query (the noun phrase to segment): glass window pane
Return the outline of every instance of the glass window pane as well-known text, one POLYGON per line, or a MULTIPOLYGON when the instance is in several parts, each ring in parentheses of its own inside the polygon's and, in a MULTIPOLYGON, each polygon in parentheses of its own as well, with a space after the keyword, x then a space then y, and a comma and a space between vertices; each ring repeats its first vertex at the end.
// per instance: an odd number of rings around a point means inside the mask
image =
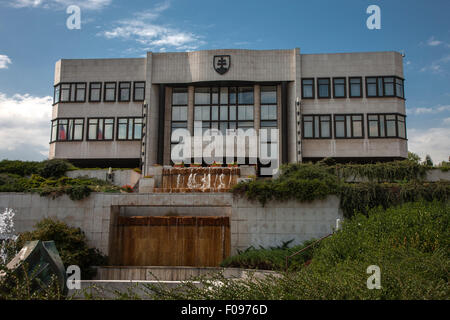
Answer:
POLYGON ((211 99, 212 99, 211 103, 214 104, 218 104, 219 102, 219 88, 217 87, 213 87, 212 90, 212 94, 211 99))
POLYGON ((194 119, 199 121, 202 120, 202 111, 201 107, 196 106, 194 110, 194 119))
POLYGON ((395 137, 396 135, 396 130, 395 121, 391 120, 389 120, 387 121, 386 122, 387 136, 390 137, 395 137))
POLYGON ((361 95, 361 87, 359 81, 357 82, 359 83, 352 83, 350 86, 350 95, 353 97, 360 97, 361 95))
POLYGON ((351 131, 352 129, 351 116, 346 116, 346 136, 348 137, 352 137, 352 133, 351 131))
POLYGON ((319 124, 319 117, 315 116, 317 117, 314 117, 314 136, 315 138, 319 138, 320 131, 319 124))
POLYGON ((233 120, 232 121, 236 120, 236 106, 230 106, 229 109, 229 120, 233 120))
POLYGON ((246 106, 246 120, 253 120, 253 106, 246 106))
POLYGON ((398 133, 399 137, 404 138, 406 138, 406 136, 405 123, 403 121, 399 121, 398 124, 398 133))
POLYGON ((210 108, 209 106, 206 106, 202 107, 202 120, 207 121, 211 120, 210 119, 210 108))
POLYGON ((195 104, 210 104, 210 89, 206 87, 205 88, 199 87, 197 88, 195 88, 195 104))
POLYGON ((277 102, 277 87, 275 86, 261 86, 261 104, 276 104, 277 102))
POLYGON ((141 139, 142 135, 142 123, 140 123, 137 121, 136 120, 134 127, 134 139, 139 140, 141 139))
POLYGON ((304 83, 302 93, 303 93, 303 97, 306 98, 312 98, 313 96, 313 86, 311 85, 305 85, 304 83))
POLYGON ((239 106, 238 109, 238 120, 245 120, 246 114, 245 106, 239 106))
POLYGON ((221 106, 220 109, 220 120, 228 120, 228 107, 224 106, 221 106))
POLYGON ((211 109, 211 119, 214 120, 219 120, 219 107, 217 106, 212 106, 211 109))
POLYGON ((238 102, 240 104, 253 104, 253 87, 239 87, 239 91, 238 102))
POLYGON ((261 108, 261 120, 269 120, 269 106, 265 105, 262 105, 261 108))
POLYGON ((236 104, 236 89, 235 87, 231 87, 230 89, 229 87, 229 101, 230 99, 229 103, 232 104, 236 104))
POLYGON ((336 130, 336 138, 344 138, 345 136, 345 126, 343 121, 337 121, 335 122, 336 130))
POLYGON ((318 80, 319 90, 319 97, 320 97, 324 98, 329 96, 329 80, 327 79, 320 79, 318 80))
POLYGON ((223 87, 221 88, 220 89, 220 103, 223 104, 228 104, 228 89, 227 87, 223 87))
POLYGON ((378 96, 383 96, 383 78, 379 77, 378 79, 377 77, 378 85, 378 96))
POLYGON ((363 136, 362 129, 362 122, 360 121, 353 121, 353 137, 361 137, 363 136))
POLYGON ((120 121, 119 119, 118 132, 118 139, 125 140, 123 139, 127 139, 127 127, 126 123, 123 123, 123 119, 121 119, 120 121))
POLYGON ((81 124, 75 124, 74 133, 74 140, 82 140, 83 130, 83 125, 81 124))
POLYGON ((327 121, 327 122, 322 121, 321 126, 321 136, 322 138, 326 138, 330 137, 330 122, 327 121))
POLYGON ((309 122, 304 122, 304 137, 307 138, 312 138, 313 136, 313 131, 312 122, 308 121, 309 122))
POLYGON ((369 135, 372 137, 377 137, 379 136, 378 129, 378 121, 369 121, 369 135))
POLYGON ((380 131, 379 133, 381 137, 384 137, 385 135, 385 119, 384 115, 380 115, 379 117, 380 131))
POLYGON ((188 103, 188 95, 187 88, 173 88, 172 97, 172 105, 187 105, 188 103))

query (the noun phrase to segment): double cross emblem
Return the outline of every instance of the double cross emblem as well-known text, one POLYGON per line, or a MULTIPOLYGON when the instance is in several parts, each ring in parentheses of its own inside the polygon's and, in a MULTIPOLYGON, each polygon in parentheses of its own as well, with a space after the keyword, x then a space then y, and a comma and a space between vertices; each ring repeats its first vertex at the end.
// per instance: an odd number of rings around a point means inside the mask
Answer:
POLYGON ((230 55, 215 55, 213 61, 213 66, 216 72, 217 72, 222 75, 226 73, 229 70, 231 62, 231 58, 230 55))

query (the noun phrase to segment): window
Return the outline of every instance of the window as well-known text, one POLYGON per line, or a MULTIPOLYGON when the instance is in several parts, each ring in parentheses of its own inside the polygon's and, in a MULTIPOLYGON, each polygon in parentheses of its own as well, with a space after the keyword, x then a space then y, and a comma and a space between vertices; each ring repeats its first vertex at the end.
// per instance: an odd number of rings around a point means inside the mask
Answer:
POLYGON ((350 94, 348 95, 352 98, 358 98, 362 97, 362 78, 360 77, 350 77, 349 80, 350 94))
POLYGON ((88 118, 88 127, 87 140, 94 141, 98 141, 113 140, 114 134, 114 118, 88 118))
POLYGON ((89 102, 100 102, 101 100, 101 93, 102 83, 100 82, 92 82, 90 83, 89 92, 89 102))
POLYGON ((363 114, 347 115, 342 114, 338 114, 334 116, 334 123, 335 137, 336 139, 349 138, 364 138, 363 114))
POLYGON ((336 98, 346 98, 346 78, 333 78, 333 97, 336 98))
POLYGON ((328 78, 318 78, 317 82, 318 90, 318 98, 330 98, 330 79, 328 78))
POLYGON ((51 137, 50 142, 60 141, 82 141, 83 139, 84 119, 76 118, 77 119, 72 118, 68 119, 67 117, 63 119, 58 119, 52 120, 52 124, 51 137))
POLYGON ((104 89, 104 101, 107 102, 115 102, 116 100, 116 82, 105 82, 104 89))
POLYGON ((396 96, 400 98, 404 98, 404 80, 400 78, 395 78, 396 87, 395 88, 396 96))
POLYGON ((133 97, 133 101, 144 101, 145 97, 145 82, 141 81, 143 82, 134 82, 133 97))
POLYGON ((393 114, 368 114, 367 117, 369 131, 368 129, 369 138, 401 138, 406 139, 406 135, 405 116, 401 115, 393 114))
MULTIPOLYGON (((254 94, 253 87, 196 87, 194 97, 194 121, 201 121, 202 131, 204 132, 210 129, 215 129, 220 130, 223 135, 226 135, 228 129, 246 128, 254 128, 254 94)), ((274 93, 268 93, 270 96, 274 93)))
POLYGON ((121 102, 128 102, 130 101, 131 91, 131 82, 119 82, 119 94, 118 101, 121 102))
POLYGON ((54 86, 54 103, 65 102, 85 102, 86 96, 86 83, 62 83, 54 86))
POLYGON ((314 78, 304 78, 306 79, 302 79, 302 98, 305 99, 314 99, 314 78))
POLYGON ((59 103, 60 101, 60 90, 61 86, 60 85, 56 85, 55 87, 54 85, 54 95, 53 104, 59 103))
POLYGON ((393 97, 398 96, 396 97, 404 98, 403 85, 403 79, 397 77, 391 76, 380 76, 376 77, 366 77, 366 93, 367 97, 393 97))
POLYGON ((142 134, 143 118, 135 118, 118 118, 117 121, 118 125, 117 126, 117 140, 141 140, 142 134))
POLYGON ((331 138, 331 115, 303 115, 303 138, 308 139, 331 138))

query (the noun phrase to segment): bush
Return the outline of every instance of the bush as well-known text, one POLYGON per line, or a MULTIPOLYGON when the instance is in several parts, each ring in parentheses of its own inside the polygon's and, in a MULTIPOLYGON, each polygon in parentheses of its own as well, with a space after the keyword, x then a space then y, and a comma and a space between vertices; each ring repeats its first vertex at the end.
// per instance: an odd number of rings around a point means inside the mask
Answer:
MULTIPOLYGON (((231 267, 251 269, 272 270, 285 270, 286 257, 304 248, 314 242, 314 240, 307 241, 301 245, 294 246, 290 248, 288 246, 293 240, 281 244, 283 245, 277 247, 256 249, 251 247, 246 250, 224 260, 221 264, 222 267, 231 267)), ((305 251, 305 253, 295 256, 289 260, 289 266, 291 270, 297 270, 301 268, 312 258, 313 252, 316 248, 312 248, 305 251)))
POLYGON ((38 173, 42 166, 42 162, 30 161, 8 160, 2 160, 0 163, 0 173, 12 174, 24 177, 30 175, 34 173, 38 173))
POLYGON ((54 159, 50 160, 47 160, 42 163, 42 167, 39 172, 42 177, 47 178, 57 178, 62 177, 65 173, 70 167, 70 163, 64 160, 58 159, 54 159))
POLYGON ((34 231, 21 233, 16 241, 19 248, 23 246, 26 241, 38 240, 47 241, 53 240, 57 248, 66 269, 70 265, 77 265, 80 267, 83 279, 91 279, 95 274, 95 270, 90 267, 106 264, 106 257, 97 250, 98 249, 88 247, 85 235, 81 229, 70 227, 66 224, 60 221, 51 219, 45 219, 36 224, 34 231))

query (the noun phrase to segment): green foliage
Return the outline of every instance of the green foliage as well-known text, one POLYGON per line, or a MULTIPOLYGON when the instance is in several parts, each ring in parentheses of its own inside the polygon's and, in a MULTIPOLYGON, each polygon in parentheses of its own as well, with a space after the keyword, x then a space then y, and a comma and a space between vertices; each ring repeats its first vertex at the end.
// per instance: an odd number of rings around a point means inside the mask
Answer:
POLYGON ((331 194, 336 194, 338 190, 338 185, 339 179, 332 172, 329 167, 322 165, 315 165, 308 163, 304 164, 291 164, 280 167, 281 172, 280 177, 273 179, 264 179, 254 180, 247 182, 241 182, 232 188, 232 192, 236 195, 245 195, 252 200, 257 200, 263 204, 271 200, 277 200, 282 201, 290 199, 296 199, 300 201, 312 201, 316 199, 322 199, 331 194))
POLYGON ((53 159, 51 160, 47 160, 42 162, 42 167, 39 172, 39 173, 42 177, 47 178, 53 177, 54 178, 58 178, 64 175, 66 171, 68 171, 70 165, 67 161, 59 159, 53 159))
POLYGON ((314 254, 310 265, 298 271, 263 277, 252 277, 240 280, 228 279, 220 275, 209 279, 201 278, 199 287, 190 281, 174 289, 156 285, 148 286, 153 292, 150 298, 157 299, 223 299, 228 300, 245 299, 249 300, 268 299, 272 300, 287 299, 410 299, 448 299, 450 295, 449 283, 450 251, 450 207, 448 203, 432 202, 417 202, 387 209, 377 208, 370 211, 367 216, 359 214, 344 222, 342 229, 331 237, 324 240, 314 254), (381 290, 369 290, 366 285, 369 274, 365 272, 370 265, 378 265, 381 270, 381 290))
POLYGON ((346 218, 350 217, 356 212, 361 212, 367 214, 368 210, 380 206, 386 208, 408 202, 412 202, 422 200, 430 201, 434 200, 446 202, 449 198, 450 192, 450 182, 446 181, 425 183, 416 181, 404 183, 376 183, 372 182, 364 183, 345 184, 341 185, 339 194, 340 198, 340 206, 346 218))
MULTIPOLYGON (((294 246, 289 249, 288 245, 292 240, 282 244, 281 246, 277 247, 254 249, 256 248, 251 247, 242 252, 238 252, 238 254, 225 259, 221 264, 222 267, 231 267, 251 269, 272 270, 284 270, 286 265, 286 256, 289 256, 314 242, 313 240, 307 241, 301 245, 294 246)), ((311 249, 300 255, 295 256, 289 260, 289 265, 291 270, 297 270, 301 268, 310 260, 315 249, 311 249)))
POLYGON ((336 166, 337 174, 345 178, 353 177, 355 178, 366 179, 370 181, 383 182, 408 181, 420 179, 424 177, 428 168, 414 161, 406 160, 398 161, 370 164, 352 164, 338 165, 336 166))
POLYGON ((60 289, 56 276, 52 276, 49 286, 43 285, 38 281, 36 280, 35 276, 38 270, 34 270, 29 274, 25 265, 14 271, 9 270, 4 266, 0 265, 0 275, 3 271, 3 274, 0 279, 0 300, 61 300, 65 298, 60 289))
POLYGON ((11 174, 17 175, 22 177, 29 176, 33 174, 37 174, 47 178, 50 177, 55 177, 57 178, 63 175, 65 171, 73 168, 73 165, 68 162, 64 160, 58 159, 54 159, 50 160, 46 160, 41 162, 33 161, 6 160, 0 161, 0 173, 11 174))
POLYGON ((53 240, 64 264, 66 268, 70 265, 77 265, 80 267, 83 279, 90 279, 95 275, 95 271, 92 266, 106 265, 106 257, 99 252, 96 248, 89 248, 87 245, 87 241, 85 235, 81 229, 70 227, 66 224, 60 221, 51 219, 44 219, 36 224, 35 229, 30 232, 25 232, 20 234, 17 240, 17 246, 21 247, 28 241, 37 240, 48 241, 53 240))
POLYGON ((420 156, 415 153, 411 152, 408 152, 408 160, 416 163, 419 164, 421 160, 420 156))
POLYGON ((64 194, 66 194, 73 200, 80 200, 89 196, 92 191, 99 192, 118 192, 120 188, 100 179, 84 177, 74 178, 65 177, 65 176, 58 178, 50 178, 46 179, 41 176, 33 173, 30 178, 27 178, 12 174, 0 174, 0 192, 34 192, 38 193, 42 196, 49 196, 54 198, 64 194))
POLYGON ((434 165, 432 160, 430 156, 430 155, 427 154, 425 160, 423 164, 429 167, 433 167, 433 165, 434 165))

